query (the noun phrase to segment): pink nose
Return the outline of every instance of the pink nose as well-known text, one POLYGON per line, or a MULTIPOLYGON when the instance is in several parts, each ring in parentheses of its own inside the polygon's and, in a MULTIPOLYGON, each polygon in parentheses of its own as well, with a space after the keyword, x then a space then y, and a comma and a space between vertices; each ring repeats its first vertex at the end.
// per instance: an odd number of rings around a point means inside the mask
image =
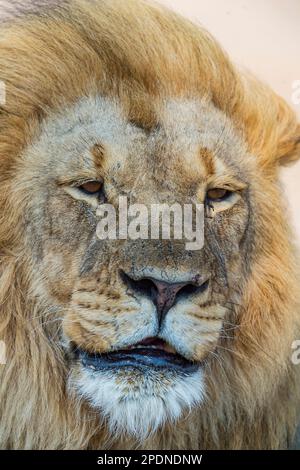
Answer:
POLYGON ((175 303, 177 295, 183 288, 190 285, 188 282, 178 283, 173 283, 173 284, 162 281, 159 281, 155 279, 150 279, 153 284, 153 288, 152 297, 157 307, 158 312, 159 316, 165 317, 165 315, 175 303))
POLYGON ((144 278, 134 279, 130 276, 124 273, 123 277, 133 290, 150 298, 156 306, 159 322, 161 324, 167 313, 174 305, 178 299, 179 295, 181 297, 199 293, 207 287, 209 281, 203 281, 201 276, 196 276, 187 281, 171 283, 153 278, 144 278))

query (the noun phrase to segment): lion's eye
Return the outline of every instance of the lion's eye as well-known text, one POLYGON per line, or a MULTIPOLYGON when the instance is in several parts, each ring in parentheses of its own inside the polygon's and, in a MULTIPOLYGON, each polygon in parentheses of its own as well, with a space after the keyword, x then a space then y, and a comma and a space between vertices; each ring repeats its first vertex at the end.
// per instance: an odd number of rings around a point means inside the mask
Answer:
POLYGON ((231 192, 228 190, 220 188, 214 188, 207 191, 207 198, 211 201, 220 201, 224 200, 228 197, 230 196, 231 192))
POLYGON ((80 190, 89 195, 94 195, 98 194, 101 190, 103 185, 103 183, 98 181, 90 181, 85 183, 80 186, 79 187, 80 190))

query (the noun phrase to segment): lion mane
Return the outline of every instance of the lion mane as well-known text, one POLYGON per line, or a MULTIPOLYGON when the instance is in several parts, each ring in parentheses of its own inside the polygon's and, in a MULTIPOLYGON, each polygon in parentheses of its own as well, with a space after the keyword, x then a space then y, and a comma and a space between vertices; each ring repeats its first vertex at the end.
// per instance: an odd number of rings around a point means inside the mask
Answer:
POLYGON ((11 6, 1 27, 0 52, 0 80, 5 84, 6 98, 0 109, 0 337, 6 346, 6 366, 0 365, 0 446, 6 449, 76 449, 123 448, 174 449, 266 449, 287 448, 292 444, 299 419, 300 403, 300 367, 293 364, 291 358, 293 341, 300 338, 300 294, 297 255, 287 223, 287 214, 278 180, 279 167, 297 160, 300 155, 300 127, 293 112, 286 103, 266 86, 236 68, 214 39, 203 29, 157 5, 137 0, 70 0, 63 3, 33 2, 32 8, 22 10, 22 2, 18 2, 18 14, 13 16, 11 6), (148 97, 164 100, 165 96, 205 97, 231 120, 233 126, 243 135, 250 153, 256 157, 260 170, 259 174, 253 176, 253 183, 262 189, 260 210, 253 215, 258 239, 252 259, 242 304, 233 306, 235 327, 231 347, 222 352, 221 364, 212 364, 207 386, 209 390, 204 408, 192 410, 187 419, 168 424, 140 444, 126 435, 117 439, 110 435, 105 424, 90 406, 66 388, 68 370, 60 339, 58 323, 51 321, 42 299, 34 295, 31 283, 33 264, 23 242, 26 223, 26 174, 22 185, 15 176, 24 151, 39 132, 40 126, 49 113, 75 103, 83 97, 95 94, 119 98, 128 108, 132 121, 149 128, 154 124, 148 97))

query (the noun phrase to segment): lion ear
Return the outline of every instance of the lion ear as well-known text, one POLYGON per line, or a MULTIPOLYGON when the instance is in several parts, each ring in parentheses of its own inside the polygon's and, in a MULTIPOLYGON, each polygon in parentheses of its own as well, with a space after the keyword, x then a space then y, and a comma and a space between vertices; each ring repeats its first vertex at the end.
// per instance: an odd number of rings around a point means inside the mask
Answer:
POLYGON ((277 146, 277 151, 275 157, 279 165, 288 165, 297 161, 300 157, 300 124, 294 112, 285 102, 282 98, 277 97, 278 103, 278 108, 277 121, 275 125, 277 128, 278 141, 277 146))
POLYGON ((288 165, 296 161, 300 158, 300 123, 295 112, 283 98, 278 95, 267 85, 259 81, 250 74, 242 75, 243 91, 242 107, 239 110, 239 116, 244 117, 244 132, 248 141, 251 152, 257 156, 261 166, 268 171, 273 170, 280 165, 288 165))
POLYGON ((300 123, 297 127, 295 134, 285 141, 280 142, 277 158, 280 165, 288 165, 293 163, 300 159, 300 123))

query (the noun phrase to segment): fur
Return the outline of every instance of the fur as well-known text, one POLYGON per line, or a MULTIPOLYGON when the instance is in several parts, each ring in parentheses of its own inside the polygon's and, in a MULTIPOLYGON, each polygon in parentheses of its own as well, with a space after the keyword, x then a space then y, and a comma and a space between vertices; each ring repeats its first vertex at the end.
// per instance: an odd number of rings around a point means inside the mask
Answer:
POLYGON ((132 393, 128 392, 128 384, 116 379, 114 375, 108 372, 96 373, 92 371, 85 372, 75 384, 82 396, 92 402, 92 406, 99 410, 102 415, 106 420, 111 435, 120 438, 129 434, 141 445, 160 430, 166 422, 176 423, 182 414, 182 408, 190 411, 203 400, 203 383, 202 374, 200 370, 187 377, 175 377, 171 374, 165 382, 163 377, 158 377, 150 372, 146 375, 132 371, 131 379, 136 381, 136 390, 132 393), (153 382, 156 382, 156 388, 159 392, 158 396, 152 393, 153 382), (127 389, 124 399, 124 388, 127 389))
MULTIPOLYGON (((286 220, 286 208, 278 178, 279 167, 298 160, 300 153, 300 127, 294 114, 285 102, 266 86, 236 68, 213 38, 203 29, 154 4, 136 0, 71 0, 52 7, 20 9, 21 19, 10 13, 0 32, 0 78, 6 85, 7 102, 0 108, 0 339, 6 343, 7 364, 0 367, 0 446, 7 449, 76 449, 123 448, 180 449, 268 449, 287 448, 293 440, 300 413, 300 369, 291 362, 291 344, 300 334, 300 300, 297 255, 286 220), (224 177, 231 186, 243 182, 248 188, 244 196, 232 202, 232 218, 222 218, 222 230, 216 226, 226 208, 222 206, 208 222, 218 242, 197 259, 187 260, 178 247, 170 254, 170 246, 149 246, 148 251, 132 246, 128 248, 128 259, 135 259, 135 270, 152 262, 162 272, 179 277, 188 268, 209 269, 206 258, 222 265, 215 268, 221 285, 213 307, 201 308, 195 301, 171 311, 161 334, 187 356, 205 361, 205 377, 188 389, 193 377, 179 381, 168 392, 170 398, 155 421, 152 411, 147 420, 141 424, 137 410, 138 403, 113 406, 122 387, 115 377, 105 377, 105 387, 113 386, 112 403, 104 390, 93 390, 93 379, 77 368, 70 372, 70 359, 64 342, 69 338, 94 350, 104 351, 154 332, 153 312, 146 308, 143 317, 116 277, 117 268, 128 266, 125 259, 106 256, 82 246, 91 238, 86 228, 94 225, 93 208, 63 192, 62 176, 86 165, 85 172, 109 175, 109 165, 118 164, 118 156, 123 150, 126 163, 121 182, 124 187, 132 187, 132 180, 140 182, 135 194, 150 198, 157 194, 152 179, 172 195, 184 198, 199 181, 212 182, 224 177), (117 134, 101 147, 107 127, 105 117, 108 111, 121 127, 112 126, 117 134), (201 141, 201 166, 195 155, 195 138, 201 141), (146 184, 136 176, 141 167, 147 177, 146 184), (121 135, 126 139, 117 149, 111 147, 121 135), (238 260, 234 255, 242 243, 245 250, 238 260), (63 129, 56 125, 60 119, 72 125, 63 129), (86 275, 76 278, 80 266, 86 275), (225 290, 226 273, 230 288, 225 290), (143 439, 135 438, 140 431, 143 439), (223 298, 230 289, 231 296, 223 298)), ((139 405, 152 409, 154 403, 141 393, 139 405)), ((161 406, 163 390, 156 397, 155 406, 161 406)), ((157 379, 149 378, 153 390, 157 379)))

